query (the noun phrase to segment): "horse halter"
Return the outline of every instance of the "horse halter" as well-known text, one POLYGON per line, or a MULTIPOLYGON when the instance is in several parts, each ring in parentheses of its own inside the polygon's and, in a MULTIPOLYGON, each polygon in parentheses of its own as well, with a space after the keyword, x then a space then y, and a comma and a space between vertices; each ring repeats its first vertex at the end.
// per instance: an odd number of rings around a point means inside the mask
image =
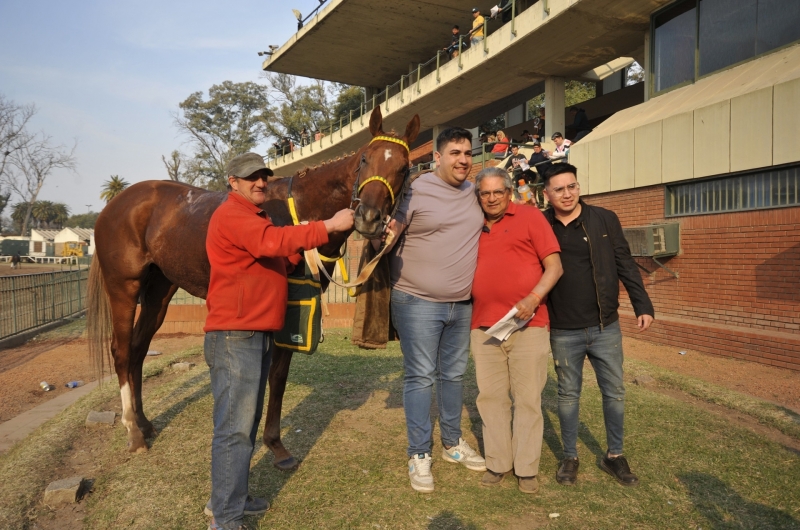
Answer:
MULTIPOLYGON (((361 160, 356 172, 356 178, 354 182, 350 205, 350 209, 353 209, 354 203, 362 201, 359 197, 362 190, 368 183, 377 181, 385 185, 388 190, 393 206, 397 203, 394 191, 391 185, 387 179, 378 175, 372 176, 359 183, 361 170, 366 162, 366 153, 362 153, 361 160)), ((376 136, 370 141, 369 145, 377 141, 386 141, 395 143, 404 147, 410 155, 410 150, 409 146, 404 140, 389 136, 376 136)), ((404 187, 408 174, 408 169, 404 178, 404 187)))

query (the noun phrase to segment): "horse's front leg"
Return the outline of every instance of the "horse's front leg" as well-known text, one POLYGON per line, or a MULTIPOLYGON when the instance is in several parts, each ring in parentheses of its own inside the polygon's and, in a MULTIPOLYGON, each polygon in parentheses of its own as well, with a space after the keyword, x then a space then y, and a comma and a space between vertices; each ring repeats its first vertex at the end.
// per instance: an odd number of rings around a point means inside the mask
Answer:
POLYGON ((269 387, 269 396, 266 420, 263 437, 264 444, 275 454, 273 464, 276 468, 286 471, 296 469, 300 463, 286 449, 281 441, 280 432, 281 413, 283 398, 293 352, 277 347, 273 351, 268 381, 269 387))

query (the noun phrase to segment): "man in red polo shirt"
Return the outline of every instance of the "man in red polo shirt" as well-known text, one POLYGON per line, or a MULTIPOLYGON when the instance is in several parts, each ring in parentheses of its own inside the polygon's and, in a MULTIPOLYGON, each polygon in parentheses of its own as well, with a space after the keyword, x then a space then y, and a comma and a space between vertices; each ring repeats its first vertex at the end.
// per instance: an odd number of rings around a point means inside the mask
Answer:
POLYGON ((227 167, 229 191, 227 199, 212 215, 207 232, 206 248, 211 267, 210 283, 206 300, 208 314, 205 325, 204 355, 210 370, 212 391, 214 398, 211 473, 212 491, 207 510, 214 514, 209 530, 240 528, 245 514, 262 513, 270 507, 266 500, 248 496, 248 481, 250 462, 263 409, 263 400, 271 358, 270 345, 272 332, 283 328, 288 294, 286 258, 327 243, 329 233, 350 230, 353 225, 353 210, 341 210, 330 219, 297 226, 275 227, 260 206, 264 201, 267 178, 273 174, 257 153, 247 153, 233 158, 227 167))
POLYGON ((562 275, 559 245, 551 228, 540 211, 532 206, 512 204, 512 182, 507 173, 498 167, 483 169, 476 177, 476 191, 486 220, 479 242, 477 266, 472 289, 474 305, 471 326, 471 347, 475 361, 479 392, 477 404, 482 420, 487 471, 480 482, 487 487, 498 484, 512 471, 517 475, 520 492, 531 493, 538 491, 537 477, 543 437, 543 420, 541 412, 541 394, 546 383, 549 352, 549 319, 544 299, 562 275), (516 318, 527 322, 502 341, 484 333, 513 308, 517 309, 516 318), (513 429, 512 424, 512 396, 514 406, 513 429))

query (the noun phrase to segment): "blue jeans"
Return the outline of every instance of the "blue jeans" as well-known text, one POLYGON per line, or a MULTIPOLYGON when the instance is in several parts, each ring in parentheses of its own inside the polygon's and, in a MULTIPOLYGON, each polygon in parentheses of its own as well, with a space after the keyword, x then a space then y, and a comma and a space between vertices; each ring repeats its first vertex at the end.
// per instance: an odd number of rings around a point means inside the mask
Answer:
POLYGON ((623 361, 622 340, 619 322, 613 322, 601 331, 599 326, 589 328, 569 330, 561 329, 551 329, 550 340, 558 381, 558 412, 565 458, 578 457, 576 448, 579 420, 579 402, 582 384, 584 359, 588 356, 596 374, 597 381, 603 398, 603 409, 608 448, 609 453, 617 455, 623 453, 624 407, 623 361))
POLYGON ((432 445, 432 428, 430 414, 433 386, 435 382, 442 443, 447 446, 457 445, 461 436, 462 390, 462 381, 467 365, 470 341, 471 302, 433 302, 393 289, 391 295, 392 322, 398 332, 404 360, 404 406, 409 444, 407 452, 409 456, 421 453, 430 453, 432 445))
POLYGON ((217 526, 225 530, 238 528, 244 517, 244 507, 248 492, 248 482, 250 463, 263 410, 264 398, 271 358, 271 333, 248 331, 215 331, 206 333, 204 345, 205 358, 210 370, 214 407, 213 412, 214 430, 212 444, 211 473, 211 507, 217 526))

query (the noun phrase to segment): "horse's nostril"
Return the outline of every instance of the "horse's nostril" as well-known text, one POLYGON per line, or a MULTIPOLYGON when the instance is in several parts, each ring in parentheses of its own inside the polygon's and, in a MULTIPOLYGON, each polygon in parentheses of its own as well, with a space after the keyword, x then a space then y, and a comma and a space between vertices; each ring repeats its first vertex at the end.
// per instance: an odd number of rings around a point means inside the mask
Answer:
POLYGON ((361 216, 364 221, 370 223, 377 221, 380 217, 380 211, 374 208, 362 208, 361 216))

